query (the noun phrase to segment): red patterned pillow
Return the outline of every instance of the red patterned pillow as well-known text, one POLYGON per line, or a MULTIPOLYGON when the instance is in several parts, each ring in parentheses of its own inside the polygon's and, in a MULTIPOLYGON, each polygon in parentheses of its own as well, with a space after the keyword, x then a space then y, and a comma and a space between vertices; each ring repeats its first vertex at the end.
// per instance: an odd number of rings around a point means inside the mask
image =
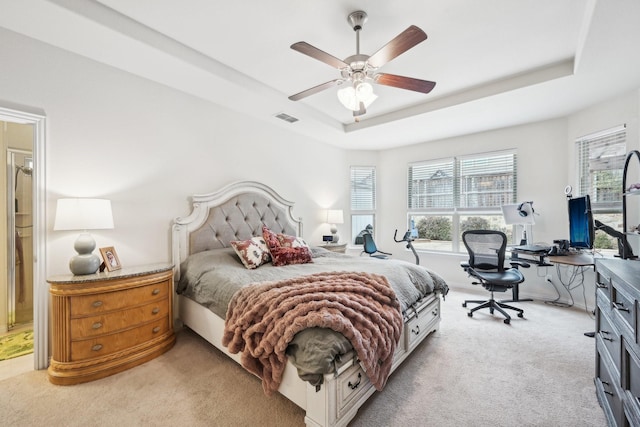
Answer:
POLYGON ((281 244, 278 238, 276 233, 272 232, 268 227, 264 226, 263 225, 262 230, 264 241, 265 241, 269 251, 271 251, 275 248, 277 248, 281 246, 281 244))
POLYGON ((271 259, 270 253, 264 238, 258 236, 249 240, 241 241, 231 241, 230 243, 233 248, 247 269, 254 269, 265 263, 269 262, 271 259))
POLYGON ((268 228, 267 226, 263 226, 262 230, 264 238, 270 251, 272 247, 309 247, 307 243, 302 238, 281 233, 275 233, 268 228))
POLYGON ((304 246, 302 247, 285 247, 284 246, 271 249, 272 262, 274 266, 281 266, 293 264, 297 264, 312 263, 312 255, 309 247, 304 246))

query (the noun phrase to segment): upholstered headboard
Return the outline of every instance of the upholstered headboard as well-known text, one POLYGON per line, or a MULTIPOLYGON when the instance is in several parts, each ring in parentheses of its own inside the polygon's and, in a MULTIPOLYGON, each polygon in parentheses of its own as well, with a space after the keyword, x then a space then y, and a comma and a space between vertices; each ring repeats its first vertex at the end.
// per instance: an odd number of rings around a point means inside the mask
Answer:
POLYGON ((293 217, 292 212, 293 203, 283 198, 268 186, 257 182, 244 181, 231 184, 214 193, 192 196, 192 212, 186 217, 179 217, 174 220, 172 228, 172 241, 173 261, 179 278, 179 265, 188 255, 208 250, 229 247, 232 240, 244 240, 261 235, 263 224, 275 232, 302 236, 302 221, 293 217))

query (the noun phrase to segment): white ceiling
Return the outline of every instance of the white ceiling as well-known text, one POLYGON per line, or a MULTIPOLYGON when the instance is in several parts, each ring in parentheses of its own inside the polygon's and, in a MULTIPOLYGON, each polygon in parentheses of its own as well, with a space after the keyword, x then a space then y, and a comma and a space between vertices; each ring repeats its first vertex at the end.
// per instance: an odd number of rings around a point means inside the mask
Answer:
POLYGON ((382 149, 563 116, 640 86, 640 3, 636 0, 396 0, 302 1, 298 0, 238 1, 182 0, 0 0, 0 26, 200 97, 326 143, 353 149, 382 149), (342 60, 356 52, 356 35, 347 22, 348 13, 363 9, 369 16, 360 37, 361 53, 370 55, 412 24, 425 30, 429 38, 382 67, 380 71, 438 82, 429 95, 378 85, 374 88, 379 97, 358 122, 337 100, 335 87, 294 103, 287 96, 339 77, 338 70, 289 48, 291 44, 302 40, 342 60), (274 117, 280 111, 300 119, 291 125, 274 117))

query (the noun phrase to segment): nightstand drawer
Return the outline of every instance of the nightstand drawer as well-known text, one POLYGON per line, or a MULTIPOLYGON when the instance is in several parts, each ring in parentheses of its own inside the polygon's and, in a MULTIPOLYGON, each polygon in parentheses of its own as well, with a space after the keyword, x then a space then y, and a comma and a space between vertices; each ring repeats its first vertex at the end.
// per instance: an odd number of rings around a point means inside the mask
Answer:
POLYGON ((71 317, 78 317, 91 316, 100 313, 118 310, 149 301, 166 298, 169 292, 169 281, 158 283, 117 292, 106 292, 101 294, 78 296, 72 297, 70 303, 71 317))
POLYGON ((169 331, 169 319, 165 316, 164 318, 127 330, 112 334, 104 335, 96 338, 72 341, 71 346, 71 360, 74 361, 90 359, 133 347, 146 342, 169 331))
POLYGON ((96 316, 72 319, 71 322, 71 338, 72 340, 101 335, 109 333, 134 326, 148 321, 155 320, 168 316, 169 312, 169 301, 166 297, 165 299, 124 310, 96 316))

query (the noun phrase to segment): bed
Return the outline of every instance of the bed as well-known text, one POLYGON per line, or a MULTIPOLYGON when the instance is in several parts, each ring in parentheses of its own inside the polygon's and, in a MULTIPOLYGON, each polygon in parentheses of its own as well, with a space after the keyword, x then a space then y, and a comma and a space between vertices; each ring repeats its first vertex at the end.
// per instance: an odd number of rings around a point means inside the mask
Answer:
POLYGON ((293 217, 292 204, 269 187, 257 182, 245 181, 231 184, 216 192, 192 196, 192 211, 188 216, 175 219, 172 226, 172 246, 177 296, 176 311, 181 322, 233 359, 263 379, 263 387, 268 395, 272 388, 305 410, 306 426, 346 426, 369 396, 384 387, 387 378, 426 337, 438 328, 440 320, 440 301, 449 288, 441 277, 431 270, 398 260, 383 260, 339 254, 309 245, 302 238, 302 221, 293 217), (285 238, 287 247, 296 247, 296 253, 307 253, 310 258, 303 263, 294 262, 276 266, 282 259, 272 245, 273 259, 255 268, 239 257, 236 243, 253 241, 263 235, 268 239, 285 238), (250 358, 247 349, 252 342, 240 342, 240 337, 247 337, 247 330, 236 332, 242 323, 239 311, 249 300, 253 301, 262 295, 263 304, 274 304, 254 311, 273 318, 261 318, 259 337, 276 335, 276 329, 280 335, 267 345, 276 356, 250 358), (305 304, 298 302, 288 306, 274 299, 283 293, 296 292, 297 301, 308 301, 308 297, 297 294, 305 286, 320 297, 323 314, 314 317, 310 310, 294 320, 289 320, 288 314, 305 308, 305 304), (362 331, 334 326, 347 323, 339 316, 352 316, 346 320, 362 319, 366 314, 380 322, 362 331), (335 317, 326 315, 341 310, 335 317))

